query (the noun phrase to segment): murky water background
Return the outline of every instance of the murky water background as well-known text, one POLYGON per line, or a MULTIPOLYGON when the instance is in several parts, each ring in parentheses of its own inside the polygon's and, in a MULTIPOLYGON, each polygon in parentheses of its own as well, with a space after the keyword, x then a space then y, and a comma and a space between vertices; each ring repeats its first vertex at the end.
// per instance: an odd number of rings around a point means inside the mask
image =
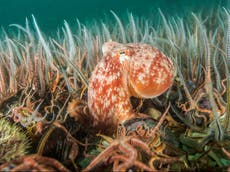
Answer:
POLYGON ((65 20, 72 25, 76 24, 76 19, 80 19, 80 22, 85 23, 90 22, 95 19, 98 20, 102 20, 109 17, 112 17, 110 10, 112 10, 119 16, 124 16, 127 12, 131 12, 135 15, 146 17, 153 17, 157 14, 157 9, 160 8, 165 15, 177 15, 181 16, 186 15, 192 12, 196 13, 202 10, 207 11, 211 10, 218 6, 223 7, 227 7, 228 0, 39 0, 35 1, 31 0, 0 0, 0 26, 3 26, 6 30, 10 24, 15 23, 19 24, 24 25, 26 16, 31 21, 31 15, 34 14, 43 32, 56 32, 57 28, 63 27, 63 21, 65 20))

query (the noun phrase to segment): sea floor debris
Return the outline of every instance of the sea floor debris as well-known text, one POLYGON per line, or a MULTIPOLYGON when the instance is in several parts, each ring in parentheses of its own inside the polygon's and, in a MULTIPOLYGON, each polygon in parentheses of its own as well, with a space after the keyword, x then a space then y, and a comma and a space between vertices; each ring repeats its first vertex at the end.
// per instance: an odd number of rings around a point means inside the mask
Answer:
POLYGON ((230 79, 229 75, 230 67, 230 12, 223 8, 219 8, 206 15, 200 14, 193 14, 186 18, 179 18, 167 17, 159 10, 159 21, 158 25, 151 19, 145 19, 137 17, 130 13, 127 20, 122 20, 112 11, 115 21, 97 22, 89 27, 78 22, 76 31, 70 28, 66 21, 64 27, 58 31, 56 37, 45 37, 33 16, 33 28, 27 19, 24 27, 13 23, 13 32, 2 31, 0 46, 0 148, 0 171, 28 170, 77 171, 154 171, 158 170, 171 171, 226 171, 230 169, 230 119, 230 79), (94 130, 88 105, 87 96, 88 85, 91 73, 102 56, 102 44, 110 40, 123 43, 145 43, 155 47, 171 58, 176 70, 176 75, 172 86, 168 91, 156 98, 146 99, 131 97, 130 100, 135 113, 141 113, 146 115, 130 119, 118 125, 114 133, 108 134, 94 130), (4 152, 8 147, 8 143, 13 145, 8 158, 2 159, 4 152), (22 143, 26 143, 21 152, 22 143))

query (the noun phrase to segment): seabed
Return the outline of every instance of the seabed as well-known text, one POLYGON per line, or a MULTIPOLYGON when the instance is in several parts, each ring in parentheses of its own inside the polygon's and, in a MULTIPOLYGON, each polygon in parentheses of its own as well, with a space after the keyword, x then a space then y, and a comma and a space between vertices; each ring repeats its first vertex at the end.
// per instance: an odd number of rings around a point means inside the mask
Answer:
POLYGON ((129 13, 124 21, 112 11, 113 20, 101 22, 96 22, 89 27, 78 22, 76 23, 77 29, 71 29, 69 25, 65 20, 63 28, 58 30, 56 36, 50 37, 42 33, 34 16, 30 20, 26 20, 25 26, 15 24, 11 25, 12 32, 2 31, 0 47, 0 171, 21 171, 26 170, 51 171, 164 171, 230 171, 230 73, 230 12, 223 8, 218 8, 209 13, 209 16, 191 13, 190 17, 167 17, 159 10, 159 20, 142 18, 129 13), (169 90, 159 97, 151 99, 143 99, 131 98, 135 111, 143 113, 150 117, 130 120, 118 126, 116 133, 108 134, 97 132, 87 123, 90 115, 87 105, 87 87, 91 73, 102 56, 102 44, 110 40, 122 43, 146 43, 158 48, 172 60, 176 68, 176 74, 173 85, 169 90))

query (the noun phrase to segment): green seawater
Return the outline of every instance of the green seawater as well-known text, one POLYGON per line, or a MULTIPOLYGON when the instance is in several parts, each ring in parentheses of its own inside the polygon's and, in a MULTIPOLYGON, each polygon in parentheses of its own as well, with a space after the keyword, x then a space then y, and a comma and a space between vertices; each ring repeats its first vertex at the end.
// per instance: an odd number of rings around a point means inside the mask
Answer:
POLYGON ((43 32, 52 33, 56 32, 57 28, 61 28, 65 19, 69 24, 75 26, 77 18, 82 23, 89 23, 93 21, 102 21, 106 18, 113 17, 109 11, 112 10, 120 17, 125 15, 129 12, 132 12, 134 15, 146 17, 146 18, 153 17, 158 13, 158 8, 160 8, 165 15, 174 16, 185 16, 191 13, 191 12, 198 13, 202 11, 208 12, 218 7, 223 7, 228 8, 229 0, 0 0, 0 24, 4 29, 8 30, 10 24, 17 24, 24 25, 26 17, 30 22, 32 13, 37 20, 40 27, 43 32))

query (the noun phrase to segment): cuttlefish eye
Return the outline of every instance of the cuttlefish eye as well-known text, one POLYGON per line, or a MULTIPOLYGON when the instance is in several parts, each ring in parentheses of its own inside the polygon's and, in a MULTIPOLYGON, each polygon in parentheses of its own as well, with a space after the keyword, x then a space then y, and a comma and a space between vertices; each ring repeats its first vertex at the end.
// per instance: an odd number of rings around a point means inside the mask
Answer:
POLYGON ((122 51, 118 53, 121 54, 119 55, 126 54, 126 51, 122 51))
POLYGON ((114 52, 113 57, 118 58, 119 58, 120 62, 123 63, 125 61, 130 59, 130 53, 129 52, 131 51, 127 50, 123 50, 121 51, 115 51, 115 54, 114 52))

